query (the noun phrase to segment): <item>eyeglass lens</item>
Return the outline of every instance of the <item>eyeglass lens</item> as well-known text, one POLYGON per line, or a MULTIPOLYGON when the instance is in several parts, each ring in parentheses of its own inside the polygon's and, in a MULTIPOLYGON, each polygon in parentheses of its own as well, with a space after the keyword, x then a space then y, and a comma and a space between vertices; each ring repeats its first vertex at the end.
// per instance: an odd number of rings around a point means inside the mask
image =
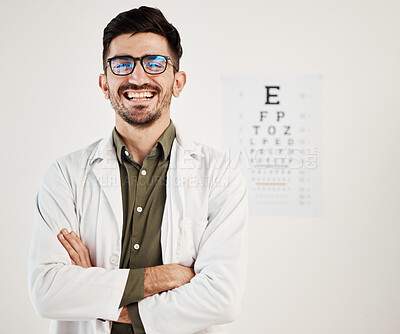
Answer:
MULTIPOLYGON (((158 74, 164 72, 166 68, 167 64, 167 60, 164 56, 152 55, 151 56, 147 56, 142 59, 142 64, 144 71, 150 74, 158 74)), ((119 75, 126 75, 131 74, 135 66, 135 60, 130 57, 116 57, 110 61, 110 66, 114 74, 119 75)))

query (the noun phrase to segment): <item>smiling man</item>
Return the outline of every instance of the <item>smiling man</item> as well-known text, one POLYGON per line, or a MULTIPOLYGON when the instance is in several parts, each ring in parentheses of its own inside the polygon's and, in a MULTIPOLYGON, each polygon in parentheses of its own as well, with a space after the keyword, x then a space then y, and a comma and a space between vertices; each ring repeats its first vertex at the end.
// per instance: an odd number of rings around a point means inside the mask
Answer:
POLYGON ((115 126, 111 134, 83 149, 58 159, 49 169, 38 192, 35 222, 30 254, 29 285, 32 302, 40 315, 52 319, 50 333, 133 333, 161 334, 223 333, 223 324, 233 321, 238 315, 243 297, 246 272, 246 234, 247 206, 246 187, 242 175, 225 157, 208 147, 193 141, 175 127, 170 118, 170 105, 172 96, 179 97, 186 82, 186 74, 179 69, 182 52, 179 34, 158 9, 142 7, 118 14, 104 29, 103 46, 103 59, 104 71, 99 78, 99 85, 115 112, 115 126))

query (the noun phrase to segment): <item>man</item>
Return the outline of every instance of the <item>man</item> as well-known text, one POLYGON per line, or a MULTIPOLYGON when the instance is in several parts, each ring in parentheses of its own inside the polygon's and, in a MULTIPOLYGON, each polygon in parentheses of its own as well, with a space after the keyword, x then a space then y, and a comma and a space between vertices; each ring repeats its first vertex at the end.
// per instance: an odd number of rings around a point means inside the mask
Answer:
POLYGON ((170 120, 170 104, 172 96, 178 97, 186 83, 186 74, 178 69, 182 51, 179 34, 158 9, 141 7, 120 14, 110 22, 104 30, 103 45, 104 73, 99 76, 99 85, 115 111, 115 127, 112 135, 89 146, 59 159, 50 167, 38 192, 36 217, 30 253, 29 284, 32 302, 40 315, 52 319, 50 333, 160 333, 164 334, 221 333, 223 324, 234 320, 239 311, 245 285, 247 200, 244 179, 225 157, 205 146, 194 142, 182 133, 170 120))

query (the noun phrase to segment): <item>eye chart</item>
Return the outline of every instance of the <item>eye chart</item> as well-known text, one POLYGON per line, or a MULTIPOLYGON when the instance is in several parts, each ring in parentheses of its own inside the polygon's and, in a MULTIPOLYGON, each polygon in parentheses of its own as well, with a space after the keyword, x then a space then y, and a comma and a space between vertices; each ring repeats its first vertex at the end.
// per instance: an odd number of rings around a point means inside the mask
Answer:
POLYGON ((250 215, 280 215, 313 216, 321 214, 322 200, 321 177, 321 116, 322 75, 227 75, 222 78, 223 88, 224 127, 223 132, 224 146, 232 161, 241 165, 248 183, 250 215))

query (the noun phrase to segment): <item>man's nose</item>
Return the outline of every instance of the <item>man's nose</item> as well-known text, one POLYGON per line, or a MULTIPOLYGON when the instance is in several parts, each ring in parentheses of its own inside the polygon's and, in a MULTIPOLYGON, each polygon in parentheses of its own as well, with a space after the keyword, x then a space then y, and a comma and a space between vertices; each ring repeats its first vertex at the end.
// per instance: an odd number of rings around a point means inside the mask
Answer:
POLYGON ((136 59, 134 68, 131 74, 128 75, 129 79, 130 82, 135 83, 139 85, 142 83, 144 83, 148 82, 148 75, 144 70, 141 64, 140 60, 137 60, 136 59))

